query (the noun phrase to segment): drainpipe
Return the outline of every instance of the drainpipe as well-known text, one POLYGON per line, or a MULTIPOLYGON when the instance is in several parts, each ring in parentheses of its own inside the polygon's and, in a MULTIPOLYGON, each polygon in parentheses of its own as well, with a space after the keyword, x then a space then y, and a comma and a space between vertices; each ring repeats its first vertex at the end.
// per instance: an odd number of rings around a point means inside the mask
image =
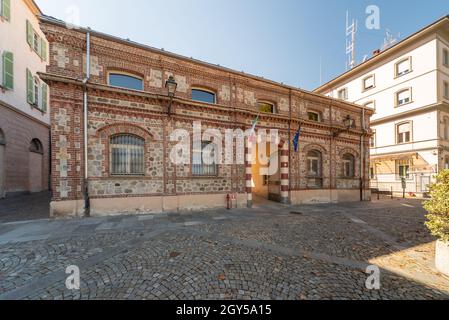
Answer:
POLYGON ((364 135, 366 130, 365 115, 365 107, 362 107, 362 130, 360 148, 361 159, 360 162, 360 201, 364 201, 364 195, 363 197, 364 192, 365 176, 365 165, 364 144, 364 135))
POLYGON ((87 84, 90 78, 90 33, 87 31, 86 38, 86 77, 83 81, 83 112, 84 138, 83 143, 84 141, 84 213, 85 217, 90 217, 90 200, 89 196, 88 175, 88 99, 87 84))

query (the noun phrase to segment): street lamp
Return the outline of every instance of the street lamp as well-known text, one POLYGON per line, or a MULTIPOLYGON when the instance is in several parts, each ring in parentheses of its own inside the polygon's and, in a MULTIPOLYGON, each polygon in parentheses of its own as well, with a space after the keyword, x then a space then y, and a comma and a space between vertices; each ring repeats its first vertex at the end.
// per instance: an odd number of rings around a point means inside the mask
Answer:
POLYGON ((165 86, 168 90, 168 95, 170 99, 168 110, 168 114, 170 115, 171 113, 171 109, 173 98, 175 97, 175 93, 177 88, 177 84, 173 76, 170 76, 166 82, 165 86))
MULTIPOLYGON (((343 124, 347 131, 354 127, 355 121, 350 115, 346 115, 348 116, 343 120, 343 124)), ((336 137, 338 137, 341 133, 345 131, 345 130, 341 129, 335 129, 334 133, 333 131, 333 136, 336 137)))
POLYGON ((354 119, 351 118, 350 115, 347 115, 347 116, 344 120, 343 122, 345 127, 346 127, 347 130, 349 130, 354 127, 354 123, 355 123, 354 119))

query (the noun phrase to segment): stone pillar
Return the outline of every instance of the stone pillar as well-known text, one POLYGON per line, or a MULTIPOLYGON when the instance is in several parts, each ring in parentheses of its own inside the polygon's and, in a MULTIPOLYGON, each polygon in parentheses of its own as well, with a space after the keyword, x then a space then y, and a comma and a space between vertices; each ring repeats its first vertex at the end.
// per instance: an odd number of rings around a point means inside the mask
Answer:
POLYGON ((281 198, 281 203, 288 204, 290 203, 289 193, 290 189, 289 182, 290 177, 289 176, 289 152, 288 148, 289 148, 288 144, 284 141, 283 141, 280 146, 280 159, 281 165, 280 163, 281 188, 280 192, 281 198))
POLYGON ((247 202, 247 206, 248 208, 252 208, 253 204, 252 189, 252 145, 250 142, 247 147, 245 149, 245 178, 246 186, 247 202))

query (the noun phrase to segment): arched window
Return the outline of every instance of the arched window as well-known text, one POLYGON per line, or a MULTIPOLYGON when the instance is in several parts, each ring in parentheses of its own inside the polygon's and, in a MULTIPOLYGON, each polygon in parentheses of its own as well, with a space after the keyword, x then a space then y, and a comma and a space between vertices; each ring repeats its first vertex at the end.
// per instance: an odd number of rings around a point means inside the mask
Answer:
POLYGON ((444 169, 449 170, 449 156, 446 156, 445 159, 444 165, 444 169))
POLYGON ((307 153, 307 187, 312 189, 321 188, 323 183, 322 176, 322 155, 320 151, 316 150, 312 150, 307 153))
POLYGON ((110 86, 142 91, 144 89, 143 85, 143 81, 140 77, 118 72, 110 72, 108 76, 108 81, 110 86))
POLYGON ((396 93, 395 102, 396 107, 398 107, 409 103, 412 102, 412 96, 411 89, 405 89, 396 93))
POLYGON ((309 177, 321 177, 322 171, 321 167, 322 165, 322 157, 321 152, 320 152, 316 150, 312 150, 308 152, 307 157, 307 172, 309 177))
POLYGON ((111 137, 110 142, 110 170, 112 175, 144 175, 145 170, 144 167, 144 150, 145 142, 142 138, 132 135, 121 134, 111 137))
POLYGON ((258 102, 258 107, 259 111, 267 113, 276 113, 276 108, 274 104, 270 102, 263 101, 259 101, 261 102, 258 102))
POLYGON ((354 177, 355 175, 355 159, 353 155, 351 154, 346 154, 344 155, 343 156, 342 162, 343 164, 343 177, 348 178, 354 177))
POLYGON ((211 104, 215 104, 216 102, 216 97, 215 93, 212 92, 207 90, 201 89, 192 89, 192 100, 200 102, 210 103, 211 104))
POLYGON ((395 76, 398 77, 405 75, 411 72, 412 70, 412 61, 411 57, 409 57, 402 60, 401 60, 395 64, 395 76))
POLYGON ((43 146, 39 139, 33 139, 30 144, 30 145, 29 149, 31 153, 32 152, 36 153, 43 154, 44 150, 43 151, 43 146))
POLYGON ((192 172, 193 176, 218 176, 218 149, 217 145, 210 141, 202 141, 201 149, 194 149, 192 155, 192 172))

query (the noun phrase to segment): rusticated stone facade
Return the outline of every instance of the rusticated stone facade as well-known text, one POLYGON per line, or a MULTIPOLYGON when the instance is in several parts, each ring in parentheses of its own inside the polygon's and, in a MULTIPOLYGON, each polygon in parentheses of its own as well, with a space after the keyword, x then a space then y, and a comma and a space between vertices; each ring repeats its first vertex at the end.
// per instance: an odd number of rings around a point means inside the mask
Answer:
MULTIPOLYGON (((86 76, 86 30, 68 29, 62 22, 43 17, 42 27, 50 43, 50 67, 42 76, 51 87, 52 155, 53 215, 83 214, 84 151, 83 138, 83 91, 88 90, 88 183, 92 214, 105 214, 124 211, 133 212, 166 211, 215 207, 226 207, 226 195, 235 193, 238 206, 252 206, 254 184, 250 164, 219 164, 217 175, 201 177, 194 176, 191 164, 176 165, 170 161, 170 153, 178 142, 170 140, 170 134, 177 129, 193 130, 194 121, 201 121, 202 130, 215 129, 224 136, 227 129, 249 129, 259 113, 258 128, 279 130, 280 171, 266 196, 282 202, 360 201, 361 195, 365 201, 370 197, 368 185, 369 125, 370 111, 353 105, 249 75, 129 42, 91 31, 91 77, 85 86, 82 81, 86 76), (144 140, 144 174, 137 176, 114 176, 111 172, 110 145, 111 137, 118 134, 130 134, 144 140), (136 91, 108 86, 108 72, 122 72, 143 79, 144 91, 136 91), (312 184, 317 179, 308 177, 308 154, 313 149, 321 154, 320 185, 312 184), (215 92, 216 104, 192 101, 192 87, 215 92), (171 75, 179 85, 169 114, 168 110, 169 100, 165 83, 171 75), (342 178, 344 153, 354 156, 354 176, 342 178), (261 113, 258 109, 258 101, 270 101, 276 108, 276 113, 261 113), (295 153, 292 141, 300 124, 302 128, 299 151, 295 153), (355 121, 355 127, 344 131, 343 122, 348 115, 355 121), (320 121, 312 121, 307 117, 310 111, 320 114, 320 121), (366 130, 362 130, 364 113, 366 130), (361 145, 363 139, 363 157, 361 145)), ((249 153, 248 146, 244 151, 234 148, 234 155, 244 152, 249 153)))

